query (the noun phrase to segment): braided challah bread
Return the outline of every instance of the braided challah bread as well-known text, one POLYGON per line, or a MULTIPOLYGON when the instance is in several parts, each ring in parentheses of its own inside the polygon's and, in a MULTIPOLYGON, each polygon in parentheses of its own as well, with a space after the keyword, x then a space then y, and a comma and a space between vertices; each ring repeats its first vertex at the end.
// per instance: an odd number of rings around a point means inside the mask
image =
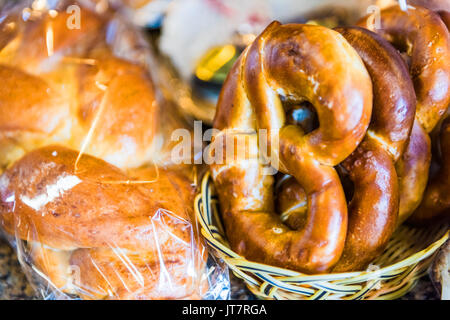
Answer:
POLYGON ((125 59, 117 55, 115 45, 110 39, 117 38, 117 31, 124 22, 118 17, 98 14, 81 5, 82 22, 79 29, 69 29, 65 26, 67 15, 62 1, 60 12, 55 16, 46 11, 34 18, 24 21, 19 17, 12 22, 13 13, 3 23, 3 30, 11 23, 16 31, 9 37, 0 53, 0 73, 6 82, 0 89, 0 101, 2 105, 0 117, 1 138, 0 146, 6 155, 1 164, 5 167, 16 158, 37 147, 54 143, 61 144, 79 150, 83 147, 85 152, 103 159, 122 168, 136 167, 150 163, 164 164, 169 161, 170 145, 163 145, 162 140, 169 140, 171 131, 187 126, 174 115, 173 106, 168 103, 162 105, 149 74, 147 60, 141 56, 149 55, 149 51, 128 31, 119 35, 128 45, 132 60, 125 59), (83 145, 85 137, 89 137, 89 144, 83 145))
POLYGON ((81 26, 72 30, 66 27, 68 2, 61 1, 55 10, 32 10, 26 20, 19 12, 11 11, 0 24, 0 77, 3 82, 0 88, 0 145, 2 174, 0 178, 0 226, 8 234, 15 236, 17 246, 26 263, 59 294, 72 294, 85 299, 152 299, 201 298, 208 288, 204 274, 206 253, 199 239, 193 217, 193 187, 190 175, 194 173, 189 165, 175 165, 169 156, 173 145, 169 136, 175 128, 190 129, 169 103, 160 97, 148 69, 149 50, 119 16, 112 12, 100 13, 81 5, 81 26), (120 48, 113 42, 120 38, 120 48))

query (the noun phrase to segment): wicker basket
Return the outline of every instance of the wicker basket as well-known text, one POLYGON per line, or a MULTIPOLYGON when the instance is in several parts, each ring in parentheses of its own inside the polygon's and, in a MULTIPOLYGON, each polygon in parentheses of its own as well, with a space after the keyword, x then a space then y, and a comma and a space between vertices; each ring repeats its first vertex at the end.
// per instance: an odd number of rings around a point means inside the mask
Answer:
POLYGON ((251 292, 261 299, 353 299, 357 300, 368 299, 395 299, 401 297, 414 287, 418 279, 426 273, 434 254, 445 242, 449 237, 449 230, 448 225, 425 229, 419 229, 406 226, 400 226, 393 236, 383 254, 374 261, 366 271, 311 275, 304 274, 294 271, 249 261, 232 250, 227 242, 220 218, 212 181, 208 172, 202 180, 201 189, 195 200, 195 211, 200 224, 202 234, 215 255, 224 260, 235 275, 243 280, 251 292))

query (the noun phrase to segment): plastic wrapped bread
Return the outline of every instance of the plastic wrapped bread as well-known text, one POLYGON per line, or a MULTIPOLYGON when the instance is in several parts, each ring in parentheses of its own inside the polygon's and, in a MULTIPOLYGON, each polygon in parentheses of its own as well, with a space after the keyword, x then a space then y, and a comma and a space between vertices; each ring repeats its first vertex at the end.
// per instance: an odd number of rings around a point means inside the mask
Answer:
POLYGON ((49 2, 38 0, 4 8, 0 22, 0 102, 0 230, 17 250, 20 264, 42 298, 123 299, 213 299, 229 297, 228 270, 209 257, 198 233, 193 211, 197 174, 201 169, 188 164, 178 165, 172 159, 171 133, 177 129, 190 130, 189 124, 178 114, 175 106, 167 102, 159 92, 153 57, 141 34, 124 20, 117 10, 95 1, 71 2, 65 1, 49 2))

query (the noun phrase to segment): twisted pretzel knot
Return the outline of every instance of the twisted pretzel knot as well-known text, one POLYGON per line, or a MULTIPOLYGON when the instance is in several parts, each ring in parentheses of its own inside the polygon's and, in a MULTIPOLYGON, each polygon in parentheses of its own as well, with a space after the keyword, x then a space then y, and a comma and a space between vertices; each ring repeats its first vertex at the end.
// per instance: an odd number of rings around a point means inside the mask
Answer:
MULTIPOLYGON (((275 213, 273 199, 273 177, 261 174, 261 166, 257 158, 247 159, 243 157, 224 164, 212 164, 211 169, 218 189, 227 235, 232 247, 250 259, 306 272, 323 272, 329 270, 338 260, 343 250, 347 228, 347 208, 344 193, 338 176, 333 166, 347 158, 363 139, 370 120, 372 103, 372 87, 369 75, 357 53, 338 33, 323 27, 304 25, 284 25, 274 22, 245 51, 235 64, 226 81, 219 99, 214 126, 226 133, 231 129, 266 129, 278 135, 279 145, 273 143, 269 134, 268 149, 279 157, 280 171, 292 175, 305 191, 308 203, 307 220, 304 227, 293 230, 284 225, 275 213), (281 97, 293 101, 309 101, 315 106, 320 123, 320 127, 307 134, 298 126, 286 124, 281 97)), ((257 153, 257 142, 254 138, 250 143, 251 154, 257 153)), ((227 144, 221 138, 222 146, 227 144)))
POLYGON ((374 96, 372 117, 370 125, 363 141, 353 153, 342 163, 342 167, 346 170, 354 185, 354 192, 353 197, 349 204, 349 227, 343 256, 335 267, 334 271, 345 271, 365 268, 369 262, 381 253, 395 228, 397 219, 399 202, 398 179, 394 163, 403 155, 413 125, 415 110, 415 97, 413 84, 409 77, 407 67, 400 55, 389 43, 375 33, 357 27, 337 29, 355 49, 362 58, 372 79, 374 96))
MULTIPOLYGON (((280 218, 274 214, 273 178, 261 175, 258 160, 244 164, 244 159, 237 159, 224 165, 212 165, 213 177, 217 183, 228 237, 233 248, 250 259, 307 272, 320 272, 334 267, 334 272, 365 268, 384 248, 396 225, 404 220, 418 206, 426 184, 430 159, 430 144, 428 134, 438 123, 448 105, 448 33, 438 16, 421 7, 408 16, 396 7, 381 12, 383 34, 379 35, 360 28, 337 28, 348 42, 343 41, 333 57, 326 54, 336 36, 319 27, 271 24, 240 57, 226 81, 219 102, 214 125, 225 132, 231 129, 266 129, 278 135, 279 145, 268 138, 269 151, 278 156, 280 172, 293 176, 279 183, 278 204, 285 212, 297 212, 294 220, 288 215, 282 217, 289 227, 282 224, 280 218), (298 126, 287 123, 283 105, 285 101, 292 103, 309 102, 316 108, 320 127, 307 134, 298 126), (354 193, 348 207, 348 232, 342 222, 332 233, 330 227, 333 219, 346 217, 346 204, 342 194, 342 186, 332 166, 339 165, 354 183, 354 193), (410 73, 399 53, 384 38, 399 45, 406 39, 411 57, 410 73), (370 78, 358 69, 363 67, 360 59, 351 54, 344 58, 340 55, 350 43, 364 62, 370 78), (373 85, 373 115, 366 134, 370 119, 371 82, 373 85), (311 249, 312 245, 330 249, 332 255, 326 256, 323 251, 311 249), (346 78, 341 66, 346 66, 354 76, 346 78), (404 31, 395 24, 399 18, 406 27, 404 31), (334 198, 333 209, 329 197, 332 193, 334 198), (332 67, 334 76, 326 76, 332 67), (416 34, 418 26, 423 31, 416 34), (329 213, 322 215, 324 208, 329 213)), ((258 153, 255 141, 251 154, 258 153)))
MULTIPOLYGON (((445 24, 437 13, 419 6, 413 7, 406 12, 401 10, 398 6, 393 6, 380 11, 380 29, 374 30, 400 51, 405 51, 409 62, 410 75, 412 79, 417 99, 415 119, 409 142, 403 155, 396 164, 397 172, 399 176, 400 203, 399 212, 399 224, 407 219, 414 211, 420 203, 428 181, 428 175, 431 159, 431 146, 429 134, 442 118, 450 102, 450 37, 445 24)), ((364 27, 367 19, 363 18, 358 24, 364 27)))

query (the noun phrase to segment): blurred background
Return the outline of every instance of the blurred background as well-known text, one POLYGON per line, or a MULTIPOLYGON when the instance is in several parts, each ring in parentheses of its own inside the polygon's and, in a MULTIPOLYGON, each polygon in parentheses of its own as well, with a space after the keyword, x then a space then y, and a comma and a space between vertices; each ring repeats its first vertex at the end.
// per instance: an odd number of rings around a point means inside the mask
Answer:
POLYGON ((168 78, 161 82, 169 85, 168 89, 178 105, 188 114, 210 125, 214 115, 216 102, 222 84, 229 70, 244 48, 274 19, 283 23, 298 22, 324 25, 331 28, 340 25, 349 25, 367 13, 371 5, 385 6, 393 1, 355 0, 244 0, 155 0, 151 1, 141 0, 125 0, 130 4, 127 11, 133 21, 147 28, 150 38, 163 65, 162 75, 168 78))

